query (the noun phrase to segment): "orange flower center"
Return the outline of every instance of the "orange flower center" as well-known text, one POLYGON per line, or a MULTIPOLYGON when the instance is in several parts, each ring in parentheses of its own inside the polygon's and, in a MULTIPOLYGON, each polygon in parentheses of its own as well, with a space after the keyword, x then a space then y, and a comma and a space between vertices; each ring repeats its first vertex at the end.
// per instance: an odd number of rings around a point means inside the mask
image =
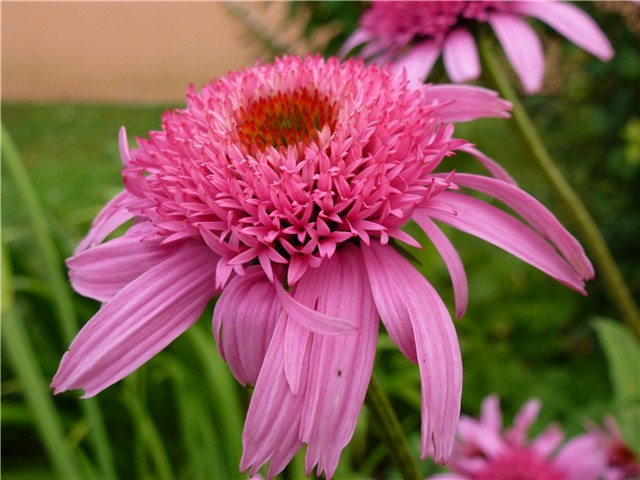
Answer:
POLYGON ((314 89, 301 89, 288 92, 280 92, 269 97, 260 98, 250 101, 247 106, 240 109, 237 130, 241 142, 250 149, 256 148, 263 152, 268 145, 277 149, 282 146, 296 145, 301 142, 305 143, 316 135, 317 131, 322 129, 327 124, 332 131, 335 126, 335 112, 334 103, 330 102, 328 98, 314 89))

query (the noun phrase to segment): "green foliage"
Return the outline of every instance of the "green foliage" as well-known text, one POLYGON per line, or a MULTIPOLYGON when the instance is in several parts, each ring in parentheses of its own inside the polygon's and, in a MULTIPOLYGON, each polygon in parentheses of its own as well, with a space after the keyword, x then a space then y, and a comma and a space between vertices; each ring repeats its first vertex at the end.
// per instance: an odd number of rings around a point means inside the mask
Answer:
POLYGON ((601 318, 593 322, 607 357, 614 395, 618 408, 618 423, 627 442, 638 451, 640 443, 640 345, 628 329, 613 320, 601 318))

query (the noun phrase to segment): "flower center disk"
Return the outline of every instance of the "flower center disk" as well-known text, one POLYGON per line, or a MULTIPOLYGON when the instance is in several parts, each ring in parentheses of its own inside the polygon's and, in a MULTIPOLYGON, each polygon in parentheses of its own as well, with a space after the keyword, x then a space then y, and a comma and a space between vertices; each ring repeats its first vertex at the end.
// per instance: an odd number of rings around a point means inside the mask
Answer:
POLYGON ((237 131, 241 142, 250 150, 257 149, 262 152, 269 146, 276 148, 296 145, 314 139, 318 132, 327 124, 332 131, 335 126, 335 104, 329 100, 326 96, 314 89, 298 89, 287 92, 279 92, 271 96, 258 98, 250 101, 246 107, 240 109, 237 124, 237 131))

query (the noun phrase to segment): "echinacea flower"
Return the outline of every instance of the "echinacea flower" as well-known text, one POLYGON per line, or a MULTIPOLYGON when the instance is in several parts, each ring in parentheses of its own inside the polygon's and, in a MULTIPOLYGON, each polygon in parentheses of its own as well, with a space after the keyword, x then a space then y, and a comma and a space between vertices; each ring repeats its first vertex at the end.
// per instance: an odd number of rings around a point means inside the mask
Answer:
POLYGON ((603 474, 606 462, 606 451, 597 433, 580 434, 563 444, 564 434, 557 425, 552 424, 536 437, 530 440, 527 438, 529 429, 536 419, 542 404, 538 399, 528 400, 518 413, 511 428, 503 430, 502 419, 498 396, 489 396, 483 402, 479 420, 465 416, 461 416, 458 427, 458 437, 448 467, 451 473, 444 473, 431 476, 429 480, 597 480, 603 474))
POLYGON ((445 70, 452 81, 458 83, 478 78, 481 71, 479 56, 472 33, 475 24, 487 23, 491 26, 522 83, 526 93, 533 93, 540 90, 544 73, 544 54, 540 39, 524 18, 530 16, 542 20, 572 42, 604 61, 610 60, 613 56, 613 50, 607 38, 590 16, 577 7, 562 1, 481 1, 443 0, 439 1, 376 1, 362 16, 359 27, 347 40, 342 49, 343 55, 361 44, 366 44, 360 53, 363 57, 376 59, 378 63, 393 62, 395 70, 406 68, 409 75, 414 81, 422 82, 429 73, 442 52, 445 70))
POLYGON ((88 398, 134 371, 194 323, 210 301, 221 292, 213 316, 213 330, 219 351, 240 383, 255 386, 244 429, 241 468, 253 474, 269 460, 269 479, 283 469, 303 444, 307 444, 306 467, 331 477, 351 436, 368 387, 375 354, 379 317, 402 352, 420 368, 422 379, 422 453, 443 463, 452 449, 460 407, 462 367, 456 332, 446 307, 430 283, 393 247, 397 241, 421 246, 400 228, 411 219, 419 224, 443 256, 452 276, 456 297, 456 314, 461 317, 467 305, 467 283, 460 257, 434 219, 498 245, 577 291, 584 292, 584 283, 594 272, 580 245, 541 204, 514 185, 507 173, 464 141, 454 138, 454 122, 483 117, 507 117, 509 105, 492 91, 468 86, 426 86, 416 88, 390 70, 352 60, 287 57, 230 74, 188 94, 186 108, 164 114, 161 131, 153 131, 130 150, 124 130, 119 133, 125 189, 103 209, 68 264, 75 290, 104 304, 78 335, 63 358, 52 385, 56 392, 82 388, 88 398), (433 171, 457 150, 470 152, 497 177, 433 171), (485 193, 509 205, 524 222, 485 202, 456 191, 460 186, 485 193), (123 236, 104 242, 108 234, 129 220, 134 221, 123 236))
POLYGON ((604 420, 604 424, 605 428, 602 430, 593 425, 589 425, 591 431, 598 435, 606 451, 607 457, 607 464, 603 476, 603 480, 634 480, 640 478, 640 461, 637 455, 629 446, 624 439, 613 416, 607 415, 604 420))

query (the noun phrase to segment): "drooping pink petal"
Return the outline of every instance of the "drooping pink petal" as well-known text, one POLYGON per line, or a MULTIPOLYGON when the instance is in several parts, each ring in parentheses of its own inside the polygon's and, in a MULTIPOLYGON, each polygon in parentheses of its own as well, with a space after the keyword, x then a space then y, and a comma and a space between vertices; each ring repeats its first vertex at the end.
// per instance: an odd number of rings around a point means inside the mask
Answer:
POLYGON ((161 246, 159 240, 142 240, 152 233, 150 222, 133 226, 124 236, 109 241, 103 244, 84 250, 67 260, 69 275, 73 288, 82 295, 104 302, 109 300, 128 284, 147 271, 166 259, 174 253, 174 248, 161 246))
POLYGON ((421 43, 410 48, 408 52, 396 60, 392 66, 392 70, 397 73, 401 73, 405 71, 410 82, 415 85, 419 85, 423 83, 425 78, 427 77, 440 54, 440 46, 434 41, 428 40, 421 43))
POLYGON ((282 308, 273 285, 266 277, 261 267, 253 266, 245 270, 246 276, 235 276, 224 289, 216 304, 213 317, 213 331, 220 354, 225 359, 238 382, 244 385, 255 384, 282 308))
POLYGON ((77 247, 74 254, 77 254, 100 243, 111 233, 118 227, 135 216, 127 208, 136 198, 125 190, 112 199, 100 212, 93 222, 90 230, 86 236, 77 247))
POLYGON ((276 282, 275 286, 278 297, 283 307, 291 317, 295 321, 311 331, 325 335, 347 335, 353 333, 357 328, 355 319, 349 319, 327 315, 306 306, 302 304, 288 292, 284 289, 280 283, 276 282))
POLYGON ((523 20, 514 15, 502 13, 490 13, 489 21, 509 60, 521 81, 526 93, 531 94, 541 89, 544 72, 544 56, 541 43, 533 28, 523 20))
POLYGON ((500 98, 496 92, 485 88, 462 85, 430 85, 422 89, 425 100, 445 105, 437 111, 446 122, 464 122, 486 117, 510 118, 511 103, 500 98))
POLYGON ((511 4, 510 10, 521 14, 535 17, 546 23, 575 44, 602 60, 607 61, 613 57, 614 51, 608 39, 592 18, 579 8, 567 2, 542 2, 522 1, 511 4))
POLYGON ((577 436, 567 443, 557 455, 554 460, 554 465, 564 471, 567 476, 568 480, 593 480, 598 479, 606 467, 607 461, 606 449, 603 446, 597 434, 590 433, 577 436))
POLYGON ((344 57, 352 50, 360 45, 369 41, 372 39, 370 32, 362 29, 356 29, 347 39, 340 49, 338 55, 340 57, 344 57))
POLYGON ((469 174, 455 174, 455 184, 465 186, 489 195, 501 201, 511 208, 545 238, 554 244, 580 276, 586 280, 593 278, 594 270, 580 243, 567 231, 553 214, 536 199, 516 186, 506 184, 503 182, 482 176, 469 174))
POLYGON ((505 250, 542 271, 563 284, 579 292, 584 294, 584 281, 558 253, 554 248, 532 229, 513 217, 486 202, 461 194, 450 192, 443 192, 437 197, 440 201, 450 206, 456 213, 452 214, 439 208, 426 207, 430 216, 434 219, 443 222, 495 245, 505 250))
POLYGON ((427 235, 437 249, 444 261, 450 273, 454 291, 456 311, 456 316, 458 319, 464 316, 468 302, 468 288, 467 279, 463 264, 457 251, 446 236, 430 218, 428 214, 423 210, 420 209, 414 212, 413 218, 427 235))
POLYGON ((444 463, 452 450, 460 409, 462 382, 462 362, 456 332, 446 307, 435 290, 423 276, 390 246, 372 242, 370 247, 362 247, 376 305, 385 325, 397 323, 408 317, 413 328, 422 382, 422 425, 421 448, 422 456, 431 455, 436 462, 444 463), (391 306, 387 298, 395 299, 391 306))
POLYGON ((513 178, 500 164, 489 157, 485 154, 474 147, 466 146, 459 149, 471 155, 489 171, 493 177, 503 181, 517 186, 517 182, 513 178))
MULTIPOLYGON (((276 327, 261 370, 256 383, 247 414, 242 437, 243 453, 239 467, 242 471, 249 469, 250 475, 254 475, 267 461, 272 460, 268 472, 269 478, 275 476, 288 464, 302 444, 299 438, 299 428, 304 397, 303 393, 293 395, 287 381, 284 369, 284 344, 285 332, 290 323, 287 319, 288 315, 283 311, 276 327)), ((301 376, 300 392, 304 392, 306 388, 308 366, 308 354, 301 369, 306 373, 301 376)))
POLYGON ((481 70, 479 57, 475 41, 469 31, 462 26, 451 31, 446 38, 443 47, 443 60, 448 76, 453 82, 458 83, 476 79, 480 74, 481 70))
POLYGON ((309 271, 301 281, 296 294, 305 302, 317 296, 317 309, 328 315, 339 315, 354 319, 357 323, 357 331, 351 335, 339 336, 314 335, 310 349, 308 381, 300 429, 300 439, 309 445, 305 461, 307 473, 317 464, 319 474, 324 471, 329 479, 335 471, 341 451, 352 437, 358 416, 363 404, 374 361, 378 328, 378 317, 360 251, 354 245, 345 245, 334 257, 317 269, 309 271), (307 295, 302 295, 305 285, 309 286, 307 295), (311 286, 317 286, 321 291, 313 291, 311 286))
POLYGON ((130 373, 160 351, 196 321, 207 304, 217 292, 215 285, 215 264, 218 258, 202 242, 190 242, 176 248, 174 254, 131 282, 102 307, 79 333, 63 357, 58 371, 51 384, 56 393, 73 389, 84 389, 84 398, 93 396, 130 373))

